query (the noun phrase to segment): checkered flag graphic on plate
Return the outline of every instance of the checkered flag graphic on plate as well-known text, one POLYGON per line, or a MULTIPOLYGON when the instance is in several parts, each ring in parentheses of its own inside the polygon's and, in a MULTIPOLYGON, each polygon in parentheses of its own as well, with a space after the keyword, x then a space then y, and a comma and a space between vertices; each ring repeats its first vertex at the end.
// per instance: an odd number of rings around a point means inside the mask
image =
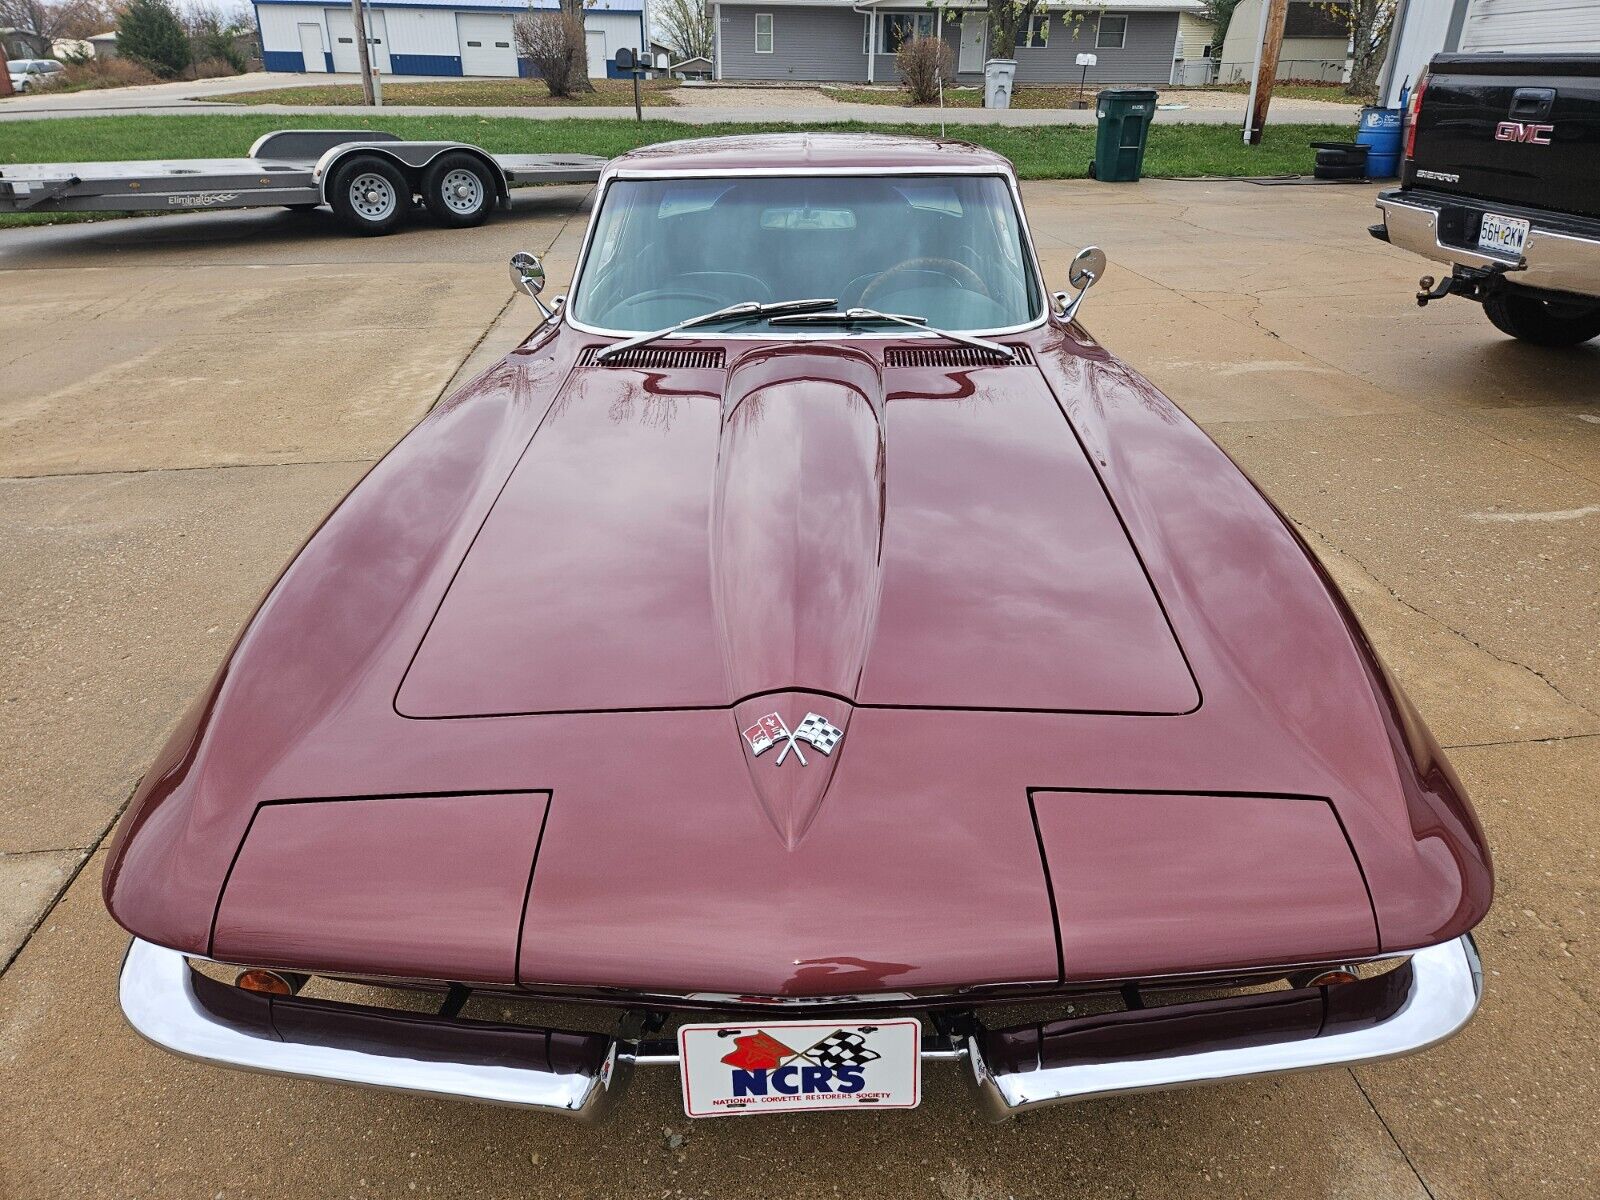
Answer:
POLYGON ((821 1065, 833 1068, 844 1066, 861 1066, 881 1058, 880 1054, 868 1048, 864 1037, 859 1033, 842 1030, 836 1031, 815 1044, 806 1052, 806 1056, 821 1065))
POLYGON ((826 755, 830 755, 833 749, 843 735, 843 731, 819 714, 809 711, 794 731, 794 737, 807 742, 826 755))

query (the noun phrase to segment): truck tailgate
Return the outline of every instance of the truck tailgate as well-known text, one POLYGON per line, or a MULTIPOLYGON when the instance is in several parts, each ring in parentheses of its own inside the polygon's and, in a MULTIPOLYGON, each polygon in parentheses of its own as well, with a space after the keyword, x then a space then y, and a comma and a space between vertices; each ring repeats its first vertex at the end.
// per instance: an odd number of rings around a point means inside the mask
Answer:
POLYGON ((1596 162, 1600 155, 1600 55, 1447 55, 1434 58, 1417 123, 1414 158, 1406 165, 1404 185, 1588 216, 1600 216, 1600 188, 1596 188, 1596 162))

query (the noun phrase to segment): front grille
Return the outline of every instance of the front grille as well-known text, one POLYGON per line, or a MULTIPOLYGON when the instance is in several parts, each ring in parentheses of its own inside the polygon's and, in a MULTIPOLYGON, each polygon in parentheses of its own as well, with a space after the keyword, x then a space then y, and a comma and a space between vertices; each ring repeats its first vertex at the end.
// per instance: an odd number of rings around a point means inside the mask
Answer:
POLYGON ((964 346, 942 347, 891 347, 885 350, 885 367, 967 367, 1009 365, 1031 365, 1034 361, 1030 348, 1024 344, 1008 344, 1016 356, 1013 364, 1007 364, 993 355, 977 348, 964 346))
POLYGON ((583 366, 661 370, 686 368, 693 369, 721 369, 724 365, 724 351, 719 348, 694 349, 667 347, 638 347, 626 350, 601 362, 596 357, 604 347, 596 345, 585 346, 579 357, 578 365, 583 366))

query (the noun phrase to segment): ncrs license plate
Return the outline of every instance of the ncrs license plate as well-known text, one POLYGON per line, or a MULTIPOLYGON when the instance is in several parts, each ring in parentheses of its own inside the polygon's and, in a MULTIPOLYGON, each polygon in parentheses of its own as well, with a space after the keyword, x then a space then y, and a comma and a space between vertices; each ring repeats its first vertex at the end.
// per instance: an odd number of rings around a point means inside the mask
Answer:
POLYGON ((921 1030, 917 1019, 897 1019, 873 1022, 845 1023, 834 1021, 686 1025, 678 1031, 684 1105, 689 1117, 702 1117, 848 1109, 909 1109, 919 1103, 921 1030))
POLYGON ((1487 213, 1482 218, 1478 240, 1478 248, 1520 257, 1523 251, 1530 228, 1528 220, 1487 213))

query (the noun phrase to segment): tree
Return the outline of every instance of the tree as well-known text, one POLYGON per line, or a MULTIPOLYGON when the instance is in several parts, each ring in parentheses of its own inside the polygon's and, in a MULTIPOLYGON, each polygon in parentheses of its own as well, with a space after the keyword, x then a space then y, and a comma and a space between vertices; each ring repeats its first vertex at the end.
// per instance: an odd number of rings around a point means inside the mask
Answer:
POLYGON ((556 98, 569 98, 577 90, 579 81, 587 84, 586 40, 581 20, 564 11, 530 11, 515 18, 513 34, 519 56, 530 60, 536 72, 546 85, 549 95, 556 98))
POLYGON ((1211 44, 1215 48, 1216 56, 1220 58, 1220 48, 1224 42, 1233 16, 1241 0, 1203 0, 1204 5, 1201 17, 1212 24, 1211 44))
POLYGON ((175 78, 189 66, 192 60, 190 45, 179 18, 168 0, 130 0, 119 17, 117 29, 117 42, 119 54, 145 66, 162 78, 175 78))
POLYGON ((245 56, 238 48, 237 36, 253 27, 248 10, 238 6, 227 9, 210 4, 200 4, 188 8, 181 19, 191 47, 193 61, 198 63, 208 60, 222 60, 236 72, 243 72, 249 66, 245 56))
MULTIPOLYGON (((1026 30, 1030 18, 1042 11, 1048 11, 1044 0, 986 0, 988 20, 988 58, 993 59, 1011 59, 1015 57, 1016 44, 1020 33, 1026 30)), ((1048 21, 1065 37, 1075 37, 1077 29, 1090 17, 1097 21, 1106 8, 1102 3, 1087 12, 1082 8, 1048 14, 1048 21)))
POLYGON ((1340 0, 1321 6, 1345 25, 1351 40, 1351 77, 1345 86, 1346 95, 1369 97, 1375 96, 1377 77, 1386 56, 1396 8, 1396 0, 1340 0))
POLYGON ((38 34, 48 40, 65 39, 80 40, 109 29, 116 20, 110 5, 102 0, 0 0, 0 25, 38 34))
POLYGON ((652 13, 669 42, 684 59, 696 57, 712 58, 714 49, 714 28, 709 6, 701 0, 662 0, 652 13))

